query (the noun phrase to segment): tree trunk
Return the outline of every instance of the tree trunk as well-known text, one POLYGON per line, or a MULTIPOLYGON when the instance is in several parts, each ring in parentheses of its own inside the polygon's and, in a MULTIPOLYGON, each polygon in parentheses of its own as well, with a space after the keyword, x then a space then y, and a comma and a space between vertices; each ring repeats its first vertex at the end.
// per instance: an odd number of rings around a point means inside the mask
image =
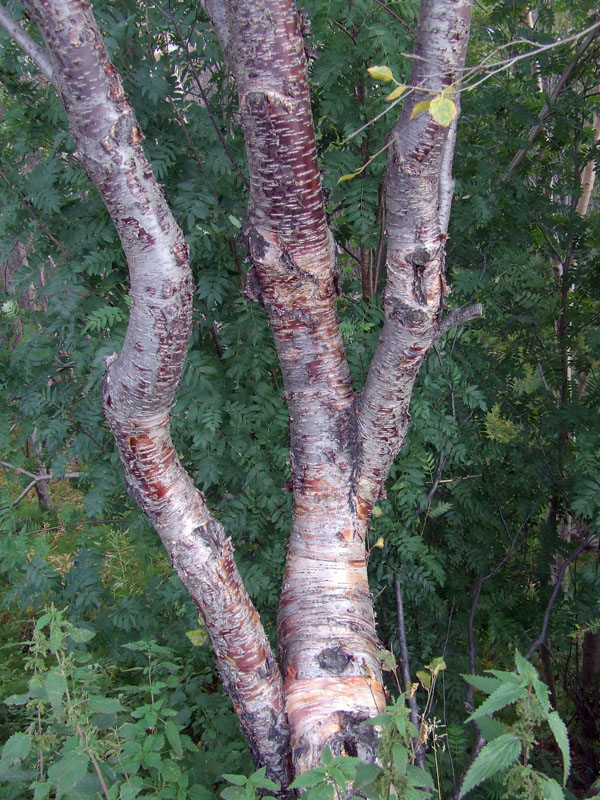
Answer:
MULTIPOLYGON (((122 352, 109 358, 103 388, 104 408, 119 448, 129 491, 158 531, 177 572, 203 615, 222 675, 256 759, 283 787, 288 781, 288 720, 295 773, 317 765, 324 747, 373 761, 377 742, 374 728, 363 723, 385 706, 372 601, 368 586, 365 542, 371 511, 406 433, 410 398, 415 376, 442 324, 446 229, 452 190, 450 170, 455 130, 439 126, 427 112, 411 120, 412 103, 406 106, 392 135, 386 189, 388 250, 384 329, 361 398, 354 393, 338 327, 335 249, 327 223, 319 174, 300 21, 292 0, 205 0, 236 76, 251 179, 250 197, 244 231, 252 264, 247 277, 246 295, 264 306, 280 360, 290 417, 293 517, 277 627, 284 684, 256 613, 236 571, 230 542, 179 462, 169 434, 169 417, 187 348, 191 322, 192 288, 186 243, 152 175, 141 145, 142 135, 105 50, 87 0, 28 0, 28 7, 50 50, 51 69, 67 112, 79 159, 100 191, 118 231, 128 261, 131 284, 131 314, 122 352)), ((464 62, 470 16, 470 0, 423 0, 412 80, 415 103, 456 85, 464 62)))
POLYGON ((142 147, 142 135, 115 70, 108 56, 87 0, 32 0, 27 6, 47 44, 54 75, 77 148, 77 157, 101 194, 119 234, 128 262, 131 286, 131 314, 122 352, 109 358, 103 387, 104 409, 118 445, 129 491, 158 531, 174 567, 202 614, 225 686, 231 697, 257 762, 267 765, 271 777, 283 784, 288 783, 288 732, 284 713, 281 675, 263 630, 234 563, 231 543, 179 461, 168 431, 171 410, 190 336, 193 288, 186 242, 155 180, 142 147))

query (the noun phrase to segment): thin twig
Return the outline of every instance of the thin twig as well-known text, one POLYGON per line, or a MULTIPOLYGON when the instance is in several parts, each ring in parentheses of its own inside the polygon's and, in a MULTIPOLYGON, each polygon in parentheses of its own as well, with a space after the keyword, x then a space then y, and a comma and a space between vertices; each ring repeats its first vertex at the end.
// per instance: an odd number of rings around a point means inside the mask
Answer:
POLYGON ((578 49, 573 59, 567 66, 562 73, 547 102, 544 105, 538 117, 537 121, 531 128, 527 140, 527 145, 519 150, 513 158, 507 170, 500 180, 505 181, 514 170, 520 163, 526 154, 530 146, 543 128, 544 123, 550 114, 552 106, 555 102, 560 94, 565 89, 574 70, 581 58, 583 54, 600 32, 597 24, 590 32, 578 49))
MULTIPOLYGON (((411 682, 409 660, 405 626, 402 590, 399 578, 397 574, 394 579, 394 585, 397 610, 397 625, 399 641, 401 661, 401 667, 404 684, 410 710, 410 720, 418 732, 419 729, 419 711, 415 693, 411 691, 411 682)), ((418 748, 416 741, 414 745, 415 753, 415 760, 418 766, 423 769, 425 768, 424 754, 422 748, 418 748)))
POLYGON ((525 658, 529 660, 539 647, 545 643, 548 625, 558 594, 562 587, 562 580, 568 567, 582 552, 590 547, 594 538, 597 538, 593 536, 580 543, 566 560, 562 564, 557 574, 553 591, 547 605, 544 615, 540 633, 527 652, 525 658))
POLYGON ((385 4, 382 0, 373 0, 377 5, 381 7, 384 11, 390 15, 400 23, 411 36, 415 37, 415 32, 409 24, 392 9, 385 4))
POLYGON ((233 156, 218 125, 214 116, 207 96, 193 62, 190 52, 189 44, 186 41, 174 16, 166 11, 154 0, 153 5, 172 25, 185 51, 188 67, 197 87, 208 115, 225 153, 243 182, 245 187, 249 188, 248 182, 239 165, 233 156))

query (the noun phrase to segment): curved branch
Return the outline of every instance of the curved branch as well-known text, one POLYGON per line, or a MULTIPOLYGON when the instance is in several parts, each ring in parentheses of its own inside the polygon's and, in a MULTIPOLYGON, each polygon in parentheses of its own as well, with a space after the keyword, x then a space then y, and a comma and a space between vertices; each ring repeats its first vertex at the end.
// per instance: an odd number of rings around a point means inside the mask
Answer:
POLYGON ((501 180, 505 181, 509 176, 518 166, 524 158, 530 147, 542 129, 547 119, 550 115, 552 107, 561 93, 569 84, 572 74, 585 52, 598 36, 600 36, 600 28, 597 24, 588 34, 577 50, 573 59, 563 71, 547 102, 544 105, 539 115, 536 123, 531 127, 527 139, 527 145, 519 150, 514 156, 501 180))
POLYGON ((539 635, 530 647, 524 657, 529 660, 533 654, 545 643, 547 630, 551 614, 553 610, 558 595, 562 588, 562 580, 566 571, 569 566, 582 552, 590 547, 592 536, 579 544, 570 555, 562 564, 556 576, 554 588, 547 605, 544 615, 539 635))
POLYGON ((456 84, 463 70, 470 24, 471 0, 422 0, 410 86, 419 87, 405 105, 392 135, 386 182, 386 204, 388 239, 387 282, 384 297, 385 322, 358 407, 358 452, 354 488, 358 516, 365 527, 392 462, 403 443, 410 419, 408 410, 415 378, 436 336, 445 293, 444 266, 447 218, 449 213, 451 182, 450 168, 454 139, 453 131, 438 125, 427 112, 410 119, 415 104, 456 84))
POLYGON ((32 60, 50 82, 56 85, 54 74, 51 61, 46 51, 35 42, 33 40, 12 16, 4 6, 0 5, 0 24, 12 38, 32 60))
POLYGON ((270 776, 284 785, 288 779, 285 756, 288 740, 280 673, 257 614, 242 583, 233 558, 233 548, 220 523, 210 514, 204 499, 180 463, 170 435, 170 412, 181 375, 191 330, 193 286, 186 242, 152 173, 142 147, 142 135, 115 68, 110 62, 88 0, 28 0, 27 6, 46 42, 78 156, 91 180, 96 184, 116 227, 129 265, 131 312, 122 351, 108 358, 103 387, 104 411, 117 442, 129 491, 159 533, 174 567, 203 616, 225 686, 231 697, 257 762, 266 765, 270 776))

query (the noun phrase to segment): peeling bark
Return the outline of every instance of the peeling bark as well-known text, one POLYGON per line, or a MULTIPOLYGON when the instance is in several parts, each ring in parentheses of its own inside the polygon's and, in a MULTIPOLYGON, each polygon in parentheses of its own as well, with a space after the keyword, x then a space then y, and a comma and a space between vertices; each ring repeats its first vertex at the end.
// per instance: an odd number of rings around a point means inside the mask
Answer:
POLYGON ((252 186, 244 231, 252 261, 246 295, 263 304, 273 333, 281 366, 289 411, 294 508, 279 615, 278 634, 295 769, 299 772, 316 765, 325 744, 335 752, 352 749, 374 759, 373 730, 356 722, 376 714, 384 704, 372 602, 368 587, 365 548, 357 527, 351 491, 354 450, 354 415, 353 392, 338 325, 335 250, 326 219, 317 159, 300 19, 291 0, 256 2, 228 2, 229 55, 237 81, 252 186))
POLYGON ((446 231, 452 188, 450 169, 455 130, 439 126, 427 112, 410 119, 410 114, 415 104, 457 84, 464 64, 470 24, 471 0, 422 0, 411 84, 420 88, 403 110, 392 133, 393 142, 389 152, 386 185, 386 203, 388 240, 387 283, 384 296, 385 323, 360 401, 358 417, 359 452, 355 478, 356 505, 359 519, 365 527, 392 462, 403 443, 410 420, 409 405, 415 378, 435 337, 447 291, 444 274, 446 231))
POLYGON ((53 72, 77 147, 77 157, 100 192, 118 232, 128 261, 131 286, 131 315, 122 351, 108 359, 103 388, 104 411, 117 441, 128 488, 161 537, 177 573, 196 603, 206 624, 221 673, 257 762, 267 766, 270 776, 285 786, 289 779, 286 755, 289 747, 280 673, 256 612, 244 588, 234 562, 232 544, 178 460, 169 432, 170 412, 180 378, 191 329, 193 287, 186 242, 167 205, 143 151, 141 133, 86 0, 32 0, 26 5, 46 42, 53 72))

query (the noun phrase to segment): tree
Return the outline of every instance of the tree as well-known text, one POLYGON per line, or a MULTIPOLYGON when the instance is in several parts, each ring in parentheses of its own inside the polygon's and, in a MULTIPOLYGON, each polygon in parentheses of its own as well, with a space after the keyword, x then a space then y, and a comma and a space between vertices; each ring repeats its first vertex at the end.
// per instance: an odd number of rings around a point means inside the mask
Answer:
POLYGON ((372 605, 366 578, 366 540, 369 520, 392 461, 402 445, 409 421, 408 408, 415 376, 435 338, 462 316, 441 320, 445 289, 443 259, 452 187, 450 175, 455 129, 442 127, 425 111, 410 119, 415 105, 456 85, 465 56, 469 7, 440 0, 422 5, 411 84, 414 88, 389 141, 387 180, 388 278, 384 302, 385 322, 363 392, 354 396, 336 316, 335 253, 324 209, 318 175, 299 20, 291 4, 234 4, 224 19, 212 14, 237 81, 252 189, 244 231, 252 263, 247 278, 247 296, 263 304, 277 345, 289 411, 294 511, 278 625, 283 678, 234 565, 231 544, 179 463, 169 436, 169 413, 181 372, 191 321, 191 294, 185 242, 152 178, 141 147, 141 135, 87 8, 69 3, 29 8, 47 44, 49 68, 61 91, 81 160, 111 212, 130 264, 132 312, 124 348, 116 359, 110 358, 104 385, 104 407, 118 442, 130 490, 157 528, 177 571, 203 614, 223 676, 256 756, 282 784, 287 781, 288 721, 296 771, 315 764, 324 746, 373 758, 372 729, 362 723, 384 704, 372 605))

